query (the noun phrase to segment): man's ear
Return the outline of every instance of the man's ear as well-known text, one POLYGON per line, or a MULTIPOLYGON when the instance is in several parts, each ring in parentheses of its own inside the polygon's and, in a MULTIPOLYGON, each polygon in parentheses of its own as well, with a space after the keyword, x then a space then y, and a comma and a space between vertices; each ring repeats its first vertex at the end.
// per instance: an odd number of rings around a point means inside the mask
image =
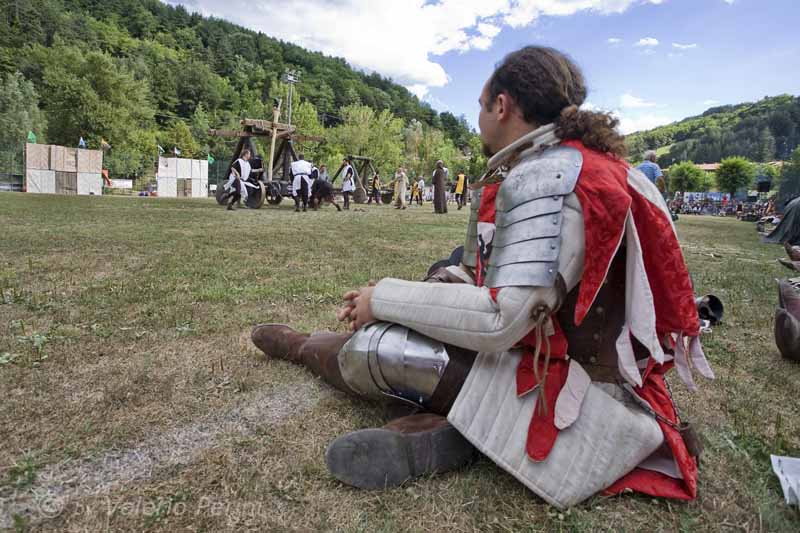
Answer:
POLYGON ((497 106, 497 117, 499 121, 504 121, 511 117, 513 110, 513 103, 509 95, 503 92, 501 92, 497 97, 495 101, 495 106, 497 106))

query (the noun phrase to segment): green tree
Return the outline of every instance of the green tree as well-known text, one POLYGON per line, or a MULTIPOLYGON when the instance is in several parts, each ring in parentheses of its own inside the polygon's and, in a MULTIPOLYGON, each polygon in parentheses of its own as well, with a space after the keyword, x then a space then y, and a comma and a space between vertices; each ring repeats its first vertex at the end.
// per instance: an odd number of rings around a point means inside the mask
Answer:
POLYGON ((24 78, 21 73, 17 72, 0 76, 0 171, 21 174, 23 165, 24 145, 28 132, 31 131, 35 133, 40 144, 45 141, 46 120, 38 105, 38 95, 32 83, 24 78))
POLYGON ((473 179, 478 179, 487 171, 487 158, 483 153, 483 148, 481 140, 478 135, 473 134, 469 141, 469 164, 467 170, 467 174, 473 179))
POLYGON ((206 152, 209 150, 208 135, 208 131, 210 128, 210 118, 201 102, 196 108, 191 120, 190 129, 192 136, 199 146, 199 150, 206 152))
POLYGON ((100 147, 101 139, 107 140, 113 148, 107 159, 108 167, 113 174, 126 175, 141 173, 145 167, 138 166, 143 159, 142 145, 133 141, 135 132, 151 130, 155 126, 154 112, 149 99, 148 85, 145 81, 136 79, 128 68, 120 61, 103 52, 82 50, 78 47, 59 44, 50 49, 37 45, 28 51, 27 61, 33 64, 35 69, 40 69, 42 79, 40 85, 42 106, 48 122, 48 136, 51 142, 69 146, 76 145, 80 137, 84 137, 91 147, 100 147))
POLYGON ((793 151, 789 160, 783 167, 781 171, 779 199, 782 204, 800 195, 800 146, 793 151))
POLYGON ((669 189, 673 191, 680 191, 682 192, 699 190, 702 186, 704 176, 704 172, 700 169, 691 161, 684 161, 671 166, 667 174, 669 189))
POLYGON ((170 123, 168 128, 159 135, 159 144, 167 150, 177 147, 182 152, 180 157, 187 158, 195 158, 199 157, 201 148, 195 139, 189 126, 183 120, 175 120, 170 123))
POLYGON ((32 83, 24 78, 21 73, 17 72, 0 77, 0 150, 21 150, 29 131, 34 131, 40 143, 44 141, 44 136, 46 128, 46 120, 39 107, 39 97, 32 83))
POLYGON ((740 188, 749 186, 755 176, 755 166, 749 161, 742 157, 734 156, 722 160, 719 168, 716 174, 717 187, 723 192, 728 192, 733 196, 740 188))

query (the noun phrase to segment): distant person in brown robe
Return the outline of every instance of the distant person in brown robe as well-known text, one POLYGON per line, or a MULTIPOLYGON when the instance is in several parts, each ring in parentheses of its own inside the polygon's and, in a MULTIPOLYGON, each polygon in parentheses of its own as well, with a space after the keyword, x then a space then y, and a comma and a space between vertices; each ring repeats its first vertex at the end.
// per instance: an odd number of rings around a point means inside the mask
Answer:
POLYGON ((446 185, 445 186, 446 173, 444 169, 443 161, 439 160, 436 164, 436 168, 433 174, 433 181, 434 193, 433 198, 434 208, 434 212, 438 214, 443 214, 447 213, 446 185))

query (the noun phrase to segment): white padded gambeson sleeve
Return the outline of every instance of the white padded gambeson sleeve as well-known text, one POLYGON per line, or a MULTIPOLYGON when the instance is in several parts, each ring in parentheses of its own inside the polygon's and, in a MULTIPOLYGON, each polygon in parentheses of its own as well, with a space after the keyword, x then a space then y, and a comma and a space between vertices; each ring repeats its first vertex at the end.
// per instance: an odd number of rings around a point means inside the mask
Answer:
MULTIPOLYGON (((497 352, 508 350, 534 327, 532 311, 541 304, 553 307, 556 303, 558 296, 556 287, 506 287, 499 289, 496 302, 492 297, 488 288, 461 284, 429 283, 407 281, 386 277, 375 286, 371 302, 371 309, 376 319, 401 324, 440 341, 476 351, 497 352)), ((585 248, 583 218, 579 201, 574 193, 569 193, 564 202, 560 249, 558 258, 559 272, 564 279, 568 291, 576 286, 582 275, 585 248)))

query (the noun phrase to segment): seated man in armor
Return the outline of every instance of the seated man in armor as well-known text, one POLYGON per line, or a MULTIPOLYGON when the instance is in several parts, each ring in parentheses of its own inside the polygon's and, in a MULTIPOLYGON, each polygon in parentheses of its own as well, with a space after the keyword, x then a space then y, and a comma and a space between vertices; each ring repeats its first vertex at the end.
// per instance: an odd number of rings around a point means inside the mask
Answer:
POLYGON ((396 399, 416 406, 420 412, 393 421, 382 428, 356 431, 333 440, 326 453, 326 463, 335 478, 353 486, 373 489, 394 486, 414 477, 464 466, 478 450, 546 501, 564 509, 600 492, 613 495, 628 489, 659 496, 690 500, 696 497, 698 444, 689 425, 678 417, 664 378, 671 367, 694 389, 691 367, 707 377, 713 376, 699 342, 699 325, 690 280, 667 207, 655 186, 624 161, 625 146, 611 115, 579 110, 587 92, 580 70, 567 56, 551 48, 527 47, 508 55, 490 76, 480 95, 479 127, 488 161, 488 172, 473 186, 470 217, 461 265, 442 268, 422 283, 389 278, 347 293, 337 318, 349 324, 350 333, 302 334, 282 324, 256 325, 251 339, 264 353, 300 364, 344 392, 377 399, 396 399))

